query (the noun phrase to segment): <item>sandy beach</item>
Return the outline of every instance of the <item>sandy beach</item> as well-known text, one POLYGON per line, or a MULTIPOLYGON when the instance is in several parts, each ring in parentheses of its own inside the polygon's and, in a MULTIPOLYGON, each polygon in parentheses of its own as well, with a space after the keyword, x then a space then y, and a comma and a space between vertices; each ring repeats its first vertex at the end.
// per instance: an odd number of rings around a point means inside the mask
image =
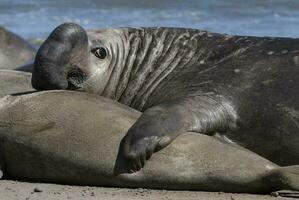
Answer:
POLYGON ((100 187, 75 186, 39 183, 33 183, 5 180, 0 180, 0 200, 47 200, 60 199, 83 200, 87 199, 94 200, 139 200, 143 199, 150 200, 162 199, 165 200, 169 199, 176 200, 275 200, 294 199, 292 198, 273 197, 269 195, 262 195, 240 194, 216 192, 183 191, 151 190, 147 189, 108 188, 100 187))

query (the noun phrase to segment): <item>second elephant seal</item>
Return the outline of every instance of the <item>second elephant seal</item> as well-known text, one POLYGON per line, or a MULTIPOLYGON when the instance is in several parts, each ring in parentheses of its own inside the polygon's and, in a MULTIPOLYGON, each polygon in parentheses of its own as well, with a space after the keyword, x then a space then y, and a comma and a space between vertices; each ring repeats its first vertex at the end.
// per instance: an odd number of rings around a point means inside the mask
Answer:
MULTIPOLYGON (((141 113, 117 102, 96 95, 67 91, 48 91, 16 96, 6 96, 0 100, 0 167, 5 177, 26 180, 70 184, 142 188, 201 190, 214 191, 264 193, 280 190, 299 190, 299 166, 280 167, 256 154, 238 146, 227 144, 205 135, 194 133, 183 133, 170 145, 153 156, 141 171, 131 174, 127 173, 121 150, 122 139, 126 132, 138 118, 141 113)), ((296 195, 295 191, 287 195, 296 195)))

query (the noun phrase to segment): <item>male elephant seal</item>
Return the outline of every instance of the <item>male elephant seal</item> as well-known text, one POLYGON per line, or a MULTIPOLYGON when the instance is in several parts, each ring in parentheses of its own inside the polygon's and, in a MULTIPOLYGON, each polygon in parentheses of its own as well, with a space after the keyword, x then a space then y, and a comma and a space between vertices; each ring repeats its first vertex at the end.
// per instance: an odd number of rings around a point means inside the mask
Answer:
POLYGON ((136 173, 131 174, 119 172, 126 168, 121 156, 117 157, 120 142, 127 131, 141 114, 126 106, 105 98, 94 95, 68 91, 50 91, 18 96, 8 96, 0 100, 0 161, 3 174, 13 178, 47 182, 86 185, 172 189, 182 189, 257 193, 268 192, 279 189, 299 190, 299 166, 280 167, 254 153, 239 147, 224 143, 211 137, 195 133, 183 133, 170 145, 156 154, 152 158, 143 169, 136 173))
POLYGON ((154 152, 166 146, 178 136, 181 132, 190 131, 212 135, 216 133, 222 135, 227 141, 237 143, 280 165, 288 165, 299 164, 299 39, 258 37, 230 36, 192 29, 174 28, 124 28, 95 30, 86 33, 83 28, 75 24, 62 24, 54 30, 39 49, 35 60, 32 81, 33 87, 39 90, 60 89, 75 89, 99 94, 118 101, 144 112, 134 125, 130 128, 125 138, 123 151, 131 169, 139 170, 154 152))
POLYGON ((11 70, 0 70, 0 98, 10 94, 14 94, 25 93, 35 91, 35 90, 31 85, 31 73, 17 71, 11 70))
POLYGON ((36 51, 36 49, 30 44, 20 37, 2 27, 0 27, 0 69, 14 69, 27 64, 26 70, 28 71, 28 66, 32 66, 31 65, 27 65, 28 64, 33 62, 36 51))

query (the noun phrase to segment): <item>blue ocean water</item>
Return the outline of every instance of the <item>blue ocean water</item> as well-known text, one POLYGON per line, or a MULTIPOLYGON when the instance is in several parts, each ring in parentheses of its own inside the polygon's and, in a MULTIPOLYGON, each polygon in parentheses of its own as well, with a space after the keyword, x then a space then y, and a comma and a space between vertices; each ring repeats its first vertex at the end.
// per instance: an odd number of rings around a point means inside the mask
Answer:
POLYGON ((6 27, 11 30, 26 38, 44 38, 58 25, 64 22, 75 22, 80 24, 86 28, 91 28, 137 26, 153 26, 186 27, 203 29, 215 32, 239 35, 271 36, 294 37, 299 37, 299 0, 0 0, 0 25, 6 27))

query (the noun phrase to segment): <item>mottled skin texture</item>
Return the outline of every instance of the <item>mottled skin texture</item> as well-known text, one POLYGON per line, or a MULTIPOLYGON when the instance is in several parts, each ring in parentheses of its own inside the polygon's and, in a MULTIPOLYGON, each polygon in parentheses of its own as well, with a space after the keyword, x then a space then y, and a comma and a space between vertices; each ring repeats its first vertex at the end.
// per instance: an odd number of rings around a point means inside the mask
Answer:
MULTIPOLYGON (((2 27, 0 27, 0 69, 16 69, 19 67, 32 63, 34 59, 36 51, 36 49, 22 38, 11 32, 2 27)), ((29 69, 29 65, 26 67, 26 71, 30 71, 33 69, 31 64, 30 70, 29 69)), ((20 69, 23 71, 25 70, 20 69)))
POLYGON ((141 113, 117 102, 96 95, 67 91, 49 91, 17 96, 8 96, 0 99, 0 165, 5 177, 28 180, 69 184, 106 186, 156 188, 161 189, 179 189, 219 191, 261 193, 282 189, 299 190, 299 166, 280 167, 256 154, 236 145, 227 144, 214 138, 196 133, 182 133, 173 143, 157 153, 148 162, 145 167, 136 173, 124 173, 127 167, 122 155, 123 138, 127 131, 137 119, 141 113))
POLYGON ((31 73, 22 72, 13 70, 0 70, 0 98, 1 98, 7 95, 14 94, 26 93, 28 92, 35 91, 35 90, 31 85, 31 73))
POLYGON ((220 134, 227 140, 238 144, 280 165, 288 165, 299 164, 299 92, 299 39, 285 38, 252 37, 224 35, 191 29, 175 28, 127 28, 95 30, 87 33, 79 26, 75 24, 63 24, 54 30, 38 51, 35 61, 32 79, 32 83, 35 88, 40 90, 57 89, 75 89, 98 94, 118 101, 139 110, 144 111, 142 115, 128 131, 124 139, 123 152, 130 169, 137 172, 151 156, 153 152, 160 150, 170 143, 182 132, 191 131, 209 135, 220 134), (99 49, 107 54, 99 54, 99 49))

